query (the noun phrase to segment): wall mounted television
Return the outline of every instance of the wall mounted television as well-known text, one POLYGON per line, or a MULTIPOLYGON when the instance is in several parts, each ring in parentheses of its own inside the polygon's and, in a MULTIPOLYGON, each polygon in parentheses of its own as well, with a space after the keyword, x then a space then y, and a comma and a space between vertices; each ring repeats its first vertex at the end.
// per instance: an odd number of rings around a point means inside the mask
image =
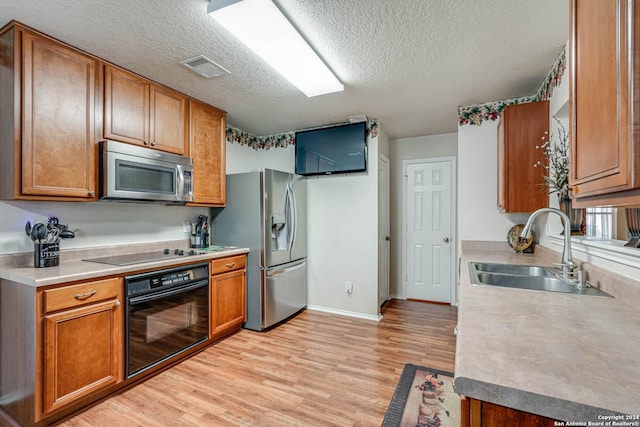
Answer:
POLYGON ((366 142, 366 123, 364 121, 295 132, 295 170, 296 174, 308 176, 315 175, 325 175, 345 173, 365 172, 367 155, 366 142))

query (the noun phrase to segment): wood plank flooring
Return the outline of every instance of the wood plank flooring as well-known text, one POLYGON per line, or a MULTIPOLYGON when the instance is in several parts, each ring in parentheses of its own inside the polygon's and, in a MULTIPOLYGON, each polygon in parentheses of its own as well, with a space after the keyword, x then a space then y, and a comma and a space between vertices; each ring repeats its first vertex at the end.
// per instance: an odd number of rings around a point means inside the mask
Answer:
POLYGON ((265 333, 243 330, 170 369, 69 419, 60 425, 68 427, 129 426, 379 426, 405 362, 452 372, 454 367, 455 339, 453 332, 457 317, 457 308, 409 301, 393 300, 385 305, 381 323, 312 311, 305 311, 285 324, 265 333))

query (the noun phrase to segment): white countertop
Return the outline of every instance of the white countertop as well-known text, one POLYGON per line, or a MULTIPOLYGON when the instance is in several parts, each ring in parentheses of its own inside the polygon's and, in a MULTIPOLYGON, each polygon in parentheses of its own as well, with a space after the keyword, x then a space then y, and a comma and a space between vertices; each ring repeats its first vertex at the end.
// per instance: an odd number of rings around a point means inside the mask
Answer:
POLYGON ((35 287, 46 286, 75 281, 94 279, 100 277, 122 275, 145 270, 162 269, 174 266, 203 262, 218 258, 249 253, 249 248, 234 248, 215 251, 208 251, 201 255, 195 255, 124 266, 118 266, 79 260, 60 262, 59 266, 42 268, 26 267, 0 269, 0 278, 11 281, 35 287))
POLYGON ((477 285, 471 284, 468 263, 472 261, 545 265, 539 257, 508 252, 464 251, 460 275, 460 298, 455 368, 455 386, 458 393, 474 398, 564 421, 583 421, 609 413, 640 414, 640 310, 618 299, 477 285))

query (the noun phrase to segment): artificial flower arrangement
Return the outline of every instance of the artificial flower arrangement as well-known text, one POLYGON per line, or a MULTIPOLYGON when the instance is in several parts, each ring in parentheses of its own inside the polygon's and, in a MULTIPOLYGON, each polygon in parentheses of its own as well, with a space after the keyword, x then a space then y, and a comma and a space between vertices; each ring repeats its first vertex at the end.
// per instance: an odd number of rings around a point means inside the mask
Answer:
POLYGON ((552 141, 553 133, 550 137, 547 131, 541 139, 545 142, 535 148, 542 149, 544 154, 547 159, 547 165, 539 161, 533 167, 542 167, 547 171, 544 175, 545 185, 551 195, 557 192, 559 201, 569 198, 569 187, 568 183, 569 173, 569 155, 568 133, 560 121, 555 117, 552 118, 558 123, 557 141, 552 141))

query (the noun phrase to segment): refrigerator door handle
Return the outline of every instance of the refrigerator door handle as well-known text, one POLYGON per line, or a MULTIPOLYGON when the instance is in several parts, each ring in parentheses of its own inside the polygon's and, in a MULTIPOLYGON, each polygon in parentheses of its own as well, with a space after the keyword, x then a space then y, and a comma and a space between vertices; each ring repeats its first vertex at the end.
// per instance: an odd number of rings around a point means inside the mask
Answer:
POLYGON ((287 248, 290 257, 293 246, 294 241, 295 223, 294 197, 290 181, 288 181, 286 188, 286 213, 287 217, 288 237, 287 248))
POLYGON ((292 239, 290 253, 292 253, 295 243, 296 245, 297 229, 297 203, 293 186, 292 180, 290 184, 290 188, 292 203, 292 220, 293 218, 292 227, 292 239))
POLYGON ((269 270, 265 270, 266 272, 266 276, 270 277, 273 276, 297 270, 305 267, 306 261, 307 260, 303 260, 289 267, 283 268, 278 268, 269 270))

